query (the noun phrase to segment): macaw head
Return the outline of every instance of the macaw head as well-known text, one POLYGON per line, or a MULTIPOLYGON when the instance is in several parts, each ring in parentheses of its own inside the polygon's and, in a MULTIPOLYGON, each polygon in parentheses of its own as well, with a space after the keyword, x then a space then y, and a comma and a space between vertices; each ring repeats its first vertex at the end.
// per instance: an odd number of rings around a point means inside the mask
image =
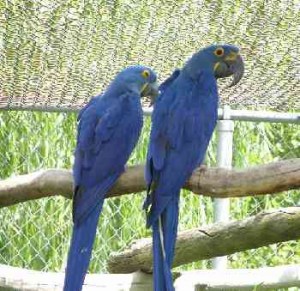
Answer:
POLYGON ((130 66, 121 71, 116 77, 114 81, 114 85, 118 85, 119 89, 121 87, 122 89, 132 91, 138 93, 142 97, 149 97, 154 100, 158 94, 158 89, 157 78, 156 74, 153 70, 145 66, 137 65, 135 66, 130 66))
POLYGON ((185 68, 189 73, 190 75, 195 76, 201 71, 206 71, 210 72, 217 78, 223 78, 228 77, 233 75, 233 79, 229 87, 236 85, 241 79, 244 73, 244 64, 242 59, 239 53, 239 49, 232 45, 212 45, 205 48, 194 54, 190 60, 186 64, 185 68))

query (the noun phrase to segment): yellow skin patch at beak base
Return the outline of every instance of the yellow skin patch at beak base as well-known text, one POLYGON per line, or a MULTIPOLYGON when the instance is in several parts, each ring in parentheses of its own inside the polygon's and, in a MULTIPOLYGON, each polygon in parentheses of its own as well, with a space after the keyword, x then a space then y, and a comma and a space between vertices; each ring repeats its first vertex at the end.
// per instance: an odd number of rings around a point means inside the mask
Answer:
POLYGON ((140 93, 141 93, 145 90, 148 85, 148 83, 145 83, 142 87, 140 93))
POLYGON ((229 55, 225 57, 225 61, 235 61, 237 59, 238 53, 232 51, 228 54, 229 55))
POLYGON ((217 62, 214 66, 214 71, 216 71, 220 65, 220 62, 217 62))

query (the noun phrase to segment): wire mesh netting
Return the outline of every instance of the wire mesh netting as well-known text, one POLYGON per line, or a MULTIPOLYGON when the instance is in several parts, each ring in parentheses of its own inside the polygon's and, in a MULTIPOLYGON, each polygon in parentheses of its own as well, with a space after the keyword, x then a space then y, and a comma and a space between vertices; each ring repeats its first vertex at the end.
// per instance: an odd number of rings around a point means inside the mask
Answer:
MULTIPOLYGON (((297 31, 300 22, 298 1, 129 1, 19 1, 0 1, 0 109, 78 110, 93 95, 103 90, 117 71, 127 65, 138 63, 153 66, 162 80, 176 67, 180 67, 193 52, 210 43, 221 42, 233 43, 240 46, 246 63, 246 73, 241 83, 233 89, 220 89, 223 104, 230 104, 232 108, 261 108, 291 111, 299 110, 299 43, 297 31)), ((68 249, 71 229, 71 202, 58 196, 0 209, 0 263, 40 270, 62 270, 68 249)), ((75 138, 76 116, 72 113, 51 113, 8 111, 0 111, 0 178, 31 172, 38 169, 51 167, 71 168, 75 138)), ((106 261, 111 252, 120 251, 136 239, 151 235, 145 228, 145 218, 141 208, 145 193, 141 193, 107 200, 100 221, 90 271, 95 272, 106 272, 106 261)), ((299 126, 293 125, 237 122, 234 141, 234 167, 242 168, 281 159, 300 157, 299 126)), ((293 263, 299 261, 299 243, 293 241, 236 254, 229 256, 230 266, 240 268, 293 263)), ((265 209, 297 205, 300 201, 300 191, 289 191, 282 194, 257 198, 231 199, 231 219, 241 219, 265 209)), ((213 222, 213 200, 183 191, 181 201, 180 230, 213 222)), ((130 165, 144 162, 146 154, 150 121, 146 119, 144 130, 137 147, 130 160, 130 165)), ((216 141, 214 136, 208 152, 208 165, 215 165, 216 141)), ((183 268, 210 268, 210 260, 187 265, 183 268)))
POLYGON ((274 108, 280 110, 299 106, 299 42, 298 31, 300 22, 298 1, 277 0, 271 1, 253 0, 231 1, 162 1, 154 0, 146 1, 128 0, 104 1, 94 0, 86 1, 9 0, 0 2, 0 108, 14 108, 18 107, 63 110, 80 108, 92 95, 101 91, 112 78, 114 74, 126 65, 140 63, 152 66, 159 74, 161 81, 177 66, 181 66, 191 54, 206 45, 218 42, 234 43, 241 47, 246 64, 246 74, 241 85, 232 90, 222 90, 223 102, 236 107, 248 106, 274 108))

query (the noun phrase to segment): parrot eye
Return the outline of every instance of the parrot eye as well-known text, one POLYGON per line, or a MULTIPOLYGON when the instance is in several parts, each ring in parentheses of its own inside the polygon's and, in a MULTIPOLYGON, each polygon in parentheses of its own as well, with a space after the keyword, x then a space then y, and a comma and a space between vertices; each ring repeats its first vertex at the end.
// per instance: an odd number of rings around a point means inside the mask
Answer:
POLYGON ((224 49, 222 47, 218 47, 220 48, 217 48, 214 52, 215 55, 219 57, 223 56, 224 54, 224 49))
POLYGON ((144 70, 141 74, 143 78, 147 79, 148 77, 149 79, 150 74, 149 70, 144 70))

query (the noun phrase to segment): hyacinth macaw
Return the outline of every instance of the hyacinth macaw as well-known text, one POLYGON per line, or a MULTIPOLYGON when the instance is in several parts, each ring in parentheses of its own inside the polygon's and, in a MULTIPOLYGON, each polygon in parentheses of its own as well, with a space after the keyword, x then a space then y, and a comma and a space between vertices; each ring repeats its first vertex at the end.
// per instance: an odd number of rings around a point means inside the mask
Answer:
POLYGON ((99 217, 106 194, 110 189, 124 170, 125 165, 138 140, 143 122, 143 116, 140 98, 144 96, 156 96, 158 92, 155 72, 145 66, 131 66, 120 72, 102 95, 96 96, 80 111, 78 118, 79 122, 78 126, 77 145, 75 152, 75 160, 73 169, 74 185, 73 208, 73 230, 66 271, 64 286, 64 291, 74 291, 81 290, 89 263, 99 217))
POLYGON ((202 163, 207 148, 217 121, 218 95, 216 79, 233 75, 231 86, 237 84, 242 77, 244 68, 242 59, 239 54, 239 49, 230 45, 212 45, 201 50, 195 54, 191 58, 181 70, 177 69, 160 87, 160 93, 154 106, 151 131, 147 157, 146 172, 145 176, 148 187, 148 194, 143 207, 147 210, 147 226, 152 227, 153 245, 153 265, 154 291, 174 290, 171 271, 177 233, 179 195, 181 189, 196 167, 202 163))

